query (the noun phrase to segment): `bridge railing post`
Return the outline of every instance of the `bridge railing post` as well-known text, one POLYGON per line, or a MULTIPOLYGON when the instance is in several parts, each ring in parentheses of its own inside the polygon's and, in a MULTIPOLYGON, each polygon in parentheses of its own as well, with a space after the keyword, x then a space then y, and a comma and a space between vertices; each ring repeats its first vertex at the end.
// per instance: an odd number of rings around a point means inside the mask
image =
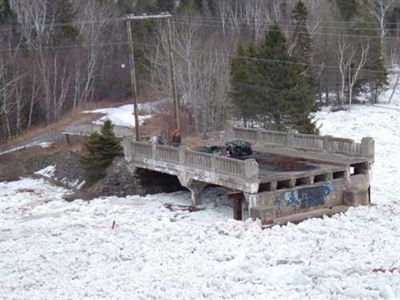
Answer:
POLYGON ((130 138, 129 137, 125 137, 123 140, 123 147, 125 159, 127 162, 131 162, 132 160, 132 142, 130 138))
POLYGON ((152 144, 151 147, 152 160, 154 160, 155 162, 156 158, 157 146, 156 144, 152 144))
POLYGON ((251 182, 255 182, 258 180, 259 174, 259 166, 255 159, 248 159, 243 162, 245 162, 244 167, 244 172, 245 180, 251 182))
POLYGON ((361 147, 362 155, 373 158, 375 150, 375 143, 373 138, 368 137, 364 137, 361 141, 361 147))
POLYGON ((186 149, 183 147, 179 147, 178 149, 178 153, 179 165, 185 165, 185 157, 186 149))

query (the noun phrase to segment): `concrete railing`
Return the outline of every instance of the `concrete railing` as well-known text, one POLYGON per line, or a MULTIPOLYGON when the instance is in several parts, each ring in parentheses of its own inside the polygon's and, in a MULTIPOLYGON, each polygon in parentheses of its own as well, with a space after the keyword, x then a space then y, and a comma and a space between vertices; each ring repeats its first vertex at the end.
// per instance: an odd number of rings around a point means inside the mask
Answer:
POLYGON ((227 158, 212 154, 203 153, 182 148, 169 147, 134 141, 130 138, 124 138, 123 145, 125 157, 128 161, 135 161, 152 164, 160 164, 169 163, 169 168, 179 170, 185 169, 189 172, 206 171, 222 176, 233 176, 239 180, 257 182, 259 173, 259 167, 257 163, 254 159, 249 159, 244 161, 230 158, 227 158))
POLYGON ((156 154, 151 156, 156 160, 170 163, 174 163, 178 164, 179 162, 179 153, 176 148, 164 146, 157 146, 159 145, 149 148, 152 150, 150 150, 153 155, 153 153, 156 154))
POLYGON ((186 166, 188 166, 196 168, 203 170, 210 170, 210 172, 213 168, 213 164, 212 161, 213 157, 214 156, 203 153, 188 150, 184 151, 180 150, 183 152, 184 161, 182 163, 186 166))
POLYGON ((257 129, 233 128, 233 138, 246 140, 253 143, 266 144, 274 146, 305 150, 322 151, 333 153, 343 154, 351 156, 359 156, 373 158, 374 154, 374 140, 368 137, 362 139, 361 143, 357 143, 351 139, 338 138, 331 136, 324 136, 305 134, 300 134, 292 132, 282 132, 257 129))

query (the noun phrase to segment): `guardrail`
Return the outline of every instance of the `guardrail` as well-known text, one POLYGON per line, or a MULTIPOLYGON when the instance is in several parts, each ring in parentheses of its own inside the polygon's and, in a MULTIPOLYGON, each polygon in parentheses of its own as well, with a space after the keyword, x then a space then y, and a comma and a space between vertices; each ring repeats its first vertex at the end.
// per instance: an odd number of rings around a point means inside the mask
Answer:
POLYGON ((233 138, 246 140, 253 143, 265 144, 282 147, 297 149, 317 151, 342 154, 352 156, 360 156, 374 159, 374 139, 367 137, 362 139, 360 144, 351 139, 338 138, 328 135, 324 136, 305 134, 300 134, 292 132, 282 132, 259 129, 235 128, 233 130, 233 138))
POLYGON ((123 145, 125 158, 130 161, 159 165, 163 165, 168 164, 168 168, 172 170, 184 170, 189 173, 195 173, 199 171, 206 171, 222 177, 229 176, 247 182, 258 182, 259 168, 257 163, 254 159, 240 160, 218 156, 219 155, 203 153, 186 149, 181 147, 179 148, 165 146, 155 145, 147 143, 133 141, 131 138, 124 138, 123 145))

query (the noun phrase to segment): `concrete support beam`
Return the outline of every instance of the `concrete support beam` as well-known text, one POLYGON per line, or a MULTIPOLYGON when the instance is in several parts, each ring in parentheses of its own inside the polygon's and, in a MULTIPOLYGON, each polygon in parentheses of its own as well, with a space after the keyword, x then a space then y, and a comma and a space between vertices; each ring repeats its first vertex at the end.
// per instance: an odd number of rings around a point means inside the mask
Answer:
POLYGON ((192 181, 192 182, 188 187, 188 188, 191 192, 192 204, 193 207, 196 207, 200 205, 201 201, 201 194, 204 189, 206 185, 206 183, 196 181, 192 181))
POLYGON ((369 199, 368 190, 345 190, 343 193, 343 200, 346 205, 353 206, 368 205, 369 203, 369 199))
POLYGON ((236 220, 242 220, 242 203, 244 199, 244 196, 242 192, 230 192, 232 193, 228 193, 228 200, 231 200, 233 205, 233 218, 236 220))
POLYGON ((291 179, 290 179, 289 183, 289 187, 292 188, 294 188, 296 185, 296 180, 297 179, 293 178, 291 179))

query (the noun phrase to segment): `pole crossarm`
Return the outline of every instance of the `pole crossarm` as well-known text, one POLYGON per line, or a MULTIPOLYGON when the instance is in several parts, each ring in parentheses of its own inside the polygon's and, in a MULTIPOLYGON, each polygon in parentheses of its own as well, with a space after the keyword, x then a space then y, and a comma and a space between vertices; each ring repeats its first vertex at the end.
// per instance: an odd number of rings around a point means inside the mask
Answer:
POLYGON ((172 18, 172 15, 169 13, 162 13, 160 14, 151 15, 143 14, 141 15, 129 14, 125 16, 125 20, 139 20, 156 19, 163 19, 172 18))

